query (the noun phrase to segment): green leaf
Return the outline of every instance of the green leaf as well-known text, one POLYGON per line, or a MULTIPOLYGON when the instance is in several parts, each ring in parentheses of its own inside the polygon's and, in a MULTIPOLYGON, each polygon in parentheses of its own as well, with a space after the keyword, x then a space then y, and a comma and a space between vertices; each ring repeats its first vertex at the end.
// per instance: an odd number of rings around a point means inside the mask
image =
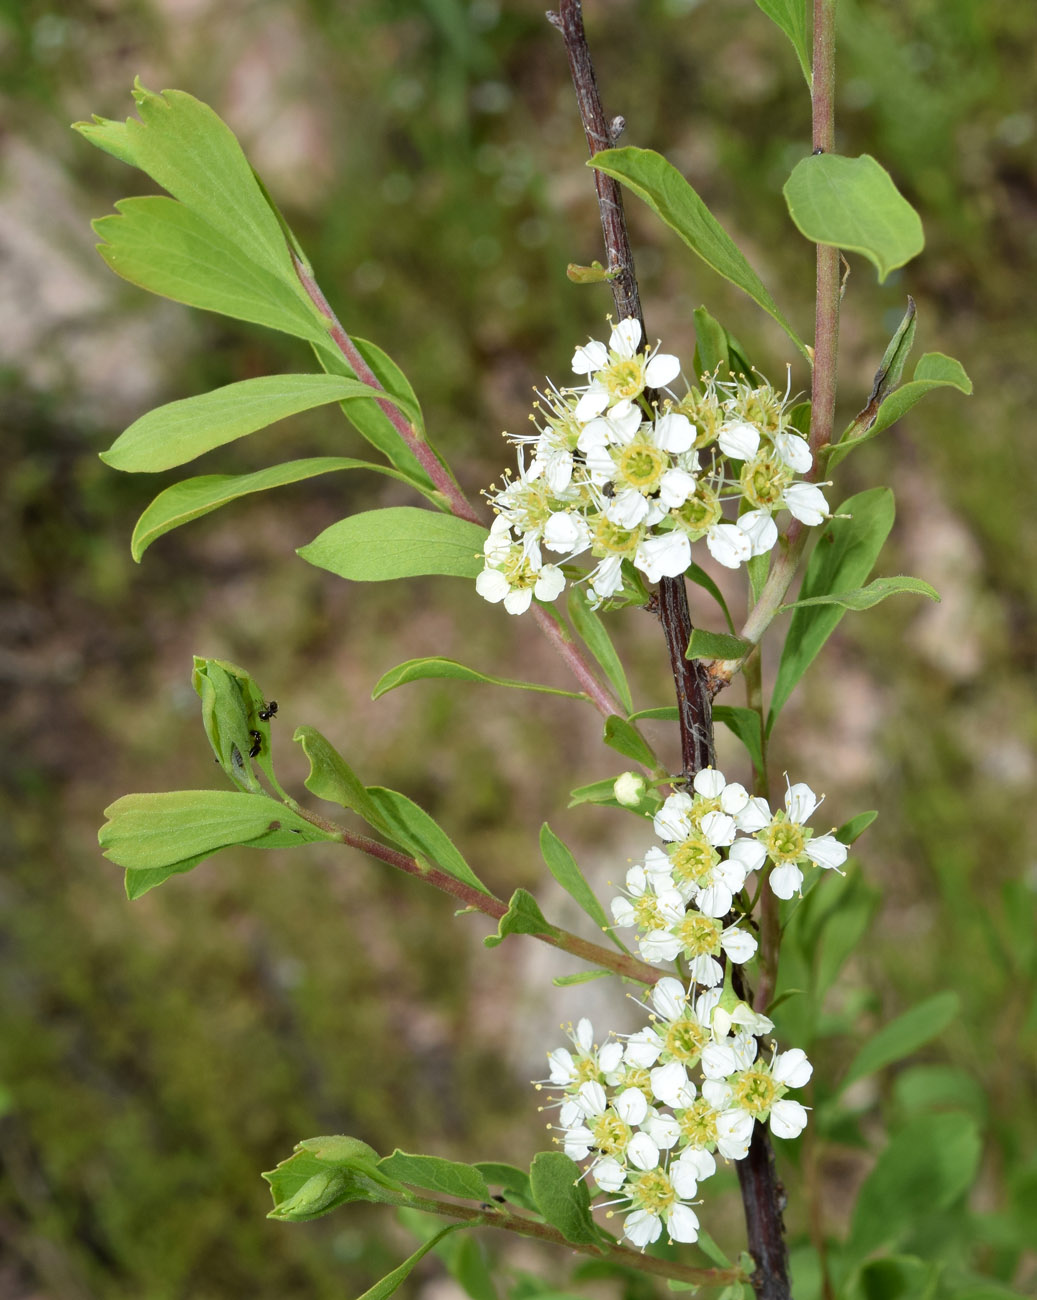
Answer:
POLYGON ((289 462, 247 474, 198 476, 174 484, 155 497, 137 521, 131 541, 131 555, 139 562, 145 550, 160 537, 178 527, 202 517, 244 496, 305 480, 326 473, 349 469, 366 469, 405 481, 422 490, 402 473, 387 466, 342 457, 317 457, 289 462))
POLYGON ((560 1152, 543 1152, 536 1155, 530 1169, 531 1192, 538 1209, 544 1219, 558 1229, 567 1240, 575 1244, 600 1245, 601 1235, 590 1214, 590 1198, 586 1181, 576 1163, 560 1152))
POLYGON ((378 821, 374 824, 397 844, 415 857, 420 864, 433 864, 451 876, 483 894, 492 895, 471 869, 452 841, 432 817, 406 796, 398 792, 373 785, 365 791, 377 809, 378 821))
POLYGON ((423 1244, 399 1266, 360 1296, 358 1300, 386 1300, 394 1294, 424 1256, 449 1234, 472 1227, 473 1223, 454 1223, 445 1227, 423 1244))
POLYGON ((532 1200, 529 1176, 527 1172, 509 1164, 497 1162, 477 1162, 474 1166, 485 1178, 489 1185, 501 1188, 508 1200, 531 1210, 536 1210, 532 1200))
MULTIPOLYGON (((832 518, 820 534, 808 563, 799 595, 801 600, 858 587, 867 577, 892 526, 895 512, 893 494, 888 488, 874 488, 847 499, 837 512, 850 518, 832 518)), ((774 687, 767 727, 768 735, 786 700, 846 612, 840 605, 800 608, 793 612, 774 687)))
POLYGON ((643 720, 677 722, 679 718, 679 712, 676 705, 662 706, 644 709, 630 715, 629 721, 634 722, 643 720))
POLYGON ((850 610, 862 610, 870 608, 894 594, 907 593, 923 595, 936 602, 940 601, 939 595, 930 584, 921 579, 904 576, 877 578, 866 586, 843 592, 823 595, 802 599, 780 607, 779 613, 809 606, 837 605, 850 610))
POLYGON ((686 658, 735 660, 743 658, 754 648, 752 643, 735 636, 707 631, 696 627, 692 632, 691 638, 685 654, 686 658))
POLYGON ((623 666, 601 619, 590 607, 585 587, 573 585, 570 589, 567 605, 568 614, 576 631, 604 672, 618 699, 628 713, 634 711, 629 686, 623 666))
POLYGON ((911 1054, 925 1043, 938 1036, 957 1017, 960 1007, 960 999, 956 993, 948 991, 936 995, 917 1005, 887 1024, 860 1049, 839 1086, 843 1090, 858 1081, 911 1054))
POLYGON ((656 759, 650 748, 635 727, 625 719, 617 715, 610 715, 605 721, 603 737, 605 743, 623 755, 648 768, 656 767, 656 759))
POLYGON ((540 849, 545 862, 554 878, 590 918, 598 928, 608 933, 622 950, 623 945, 617 941, 610 927, 605 911, 592 890, 569 849, 545 822, 540 830, 540 849))
POLYGON ((327 337, 324 320, 308 300, 303 301, 284 280, 249 259, 235 243, 176 201, 160 195, 123 199, 115 204, 116 213, 92 222, 93 230, 103 241, 97 250, 113 272, 139 287, 181 303, 271 328, 318 344, 327 337))
POLYGON ((304 782, 307 789, 318 798, 355 811, 371 826, 388 836, 389 831, 379 806, 342 756, 320 732, 310 726, 301 726, 294 732, 293 741, 300 744, 310 763, 310 771, 304 782))
POLYGON ((113 468, 129 472, 156 472, 182 465, 210 451, 270 425, 289 416, 357 394, 369 395, 377 390, 353 380, 334 375, 314 373, 263 376, 226 385, 211 392, 169 403, 145 414, 122 433, 107 451, 100 454, 101 459, 113 468))
POLYGON ((288 1222, 303 1222, 318 1218, 344 1203, 358 1201, 403 1205, 414 1198, 403 1187, 378 1172, 376 1151, 360 1140, 340 1135, 307 1139, 297 1144, 292 1155, 275 1169, 261 1175, 270 1185, 274 1208, 267 1217, 288 1222))
POLYGON ((878 892, 864 886, 859 873, 854 873, 848 881, 835 878, 825 891, 834 902, 819 929, 819 934, 814 946, 815 986, 819 1006, 824 995, 832 986, 850 955, 856 950, 871 924, 879 905, 880 899, 878 892))
POLYGON ((76 128, 91 142, 140 168, 186 207, 240 249, 243 255, 287 283, 299 298, 308 303, 293 266, 284 233, 235 136, 210 107, 185 92, 171 89, 155 95, 136 81, 132 93, 140 116, 123 124, 95 118, 93 123, 76 123, 76 128))
POLYGON ((589 165, 622 182, 651 207, 660 217, 693 251, 722 276, 740 288, 783 328, 796 347, 809 359, 809 354, 744 256, 689 183, 673 165, 653 150, 627 147, 599 152, 589 160, 589 165))
MULTIPOLYGON (((422 483, 424 493, 439 505, 446 505, 442 495, 432 484, 425 469, 403 439, 376 398, 354 397, 340 403, 340 409, 364 438, 385 456, 387 460, 417 483, 422 483)), ((424 438, 424 423, 419 404, 412 387, 403 372, 389 356, 374 344, 355 337, 351 340, 386 392, 383 399, 393 401, 406 416, 420 436, 424 438)), ((355 372, 338 347, 329 339, 324 339, 314 346, 315 353, 324 370, 331 374, 355 378, 355 372)))
POLYGON ((352 581, 382 581, 415 576, 438 574, 474 579, 483 567, 483 543, 488 534, 482 526, 455 517, 413 507, 392 507, 354 515, 328 527, 312 542, 298 549, 298 554, 311 563, 352 581))
POLYGON ((859 814, 845 823, 835 831, 835 838, 843 844, 852 845, 860 836, 877 818, 878 812, 873 809, 859 814))
POLYGON ((693 563, 686 572, 685 576, 710 594, 720 607, 731 634, 735 636, 735 626, 722 593, 714 581, 698 565, 693 563))
POLYGON ((973 387, 968 375, 958 361, 942 353, 926 353, 918 361, 911 381, 894 390, 881 402, 875 420, 860 434, 840 441, 832 451, 828 464, 829 469, 834 468, 849 452, 894 424, 929 392, 944 387, 951 387, 965 395, 971 395, 973 387))
POLYGON ((378 1169, 393 1179, 436 1193, 483 1202, 489 1200, 490 1194, 483 1174, 473 1166, 436 1157, 410 1154, 398 1149, 378 1163, 378 1169))
POLYGON ((807 0, 756 0, 757 5, 785 34, 791 43, 799 61, 808 89, 812 88, 811 52, 807 34, 807 24, 806 20, 807 0))
POLYGON ((541 685, 487 675, 449 659, 438 657, 426 657, 405 662, 389 670, 379 679, 372 693, 372 699, 376 699, 399 686, 415 681, 429 679, 442 679, 489 684, 549 694, 576 699, 587 699, 584 694, 541 685))
POLYGON ((203 790, 124 795, 105 810, 107 821, 97 837, 105 856, 126 870, 127 897, 137 898, 173 874, 188 871, 211 854, 235 844, 253 848, 293 847, 301 844, 336 840, 336 835, 321 830, 265 794, 203 790))
POLYGON ((898 1072, 893 1082, 893 1094, 896 1102, 905 1114, 951 1108, 965 1110, 983 1127, 989 1122, 990 1104, 983 1086, 979 1079, 967 1070, 949 1065, 919 1065, 898 1072))
POLYGON ((742 707, 728 706, 713 706, 712 713, 714 722, 720 722, 727 726, 740 740, 750 757, 756 770, 762 775, 764 771, 764 764, 762 748, 762 727, 760 715, 754 710, 742 707))
POLYGON ((916 304, 909 294, 907 310, 888 344, 875 376, 868 404, 883 402, 886 396, 899 386, 915 337, 917 322, 916 304))
POLYGON ((961 1197, 973 1182, 981 1153, 980 1135, 973 1121, 959 1113, 923 1114, 907 1122, 896 1132, 861 1189, 853 1217, 846 1261, 858 1260, 880 1247, 891 1247, 911 1232, 920 1216, 948 1208, 961 1197))
POLYGON ((851 1278, 843 1294, 846 1300, 934 1300, 945 1264, 940 1260, 924 1260, 915 1256, 893 1255, 867 1262, 855 1277, 851 1278))
MULTIPOLYGON (((598 781, 571 790, 568 807, 572 808, 584 803, 589 803, 620 808, 626 811, 635 813, 638 817, 653 816, 663 802, 651 786, 647 786, 644 797, 639 805, 622 804, 615 796, 615 783, 617 778, 613 777, 598 781)), ((651 715, 654 711, 648 710, 639 716, 651 715)))
POLYGON ((876 266, 881 284, 892 270, 903 265, 921 252, 925 242, 921 222, 914 208, 901 196, 888 172, 870 154, 851 159, 830 152, 808 156, 797 163, 783 189, 790 216, 801 233, 812 242, 862 254, 876 266))
POLYGON ((484 938, 483 943, 488 948, 496 948, 509 934, 555 934, 558 930, 545 920, 533 896, 523 889, 517 889, 511 898, 507 912, 500 920, 497 933, 484 938))
POLYGON ((567 987, 590 982, 602 978, 613 976, 615 972, 602 969, 591 969, 563 976, 559 976, 552 979, 552 984, 557 987, 567 987))

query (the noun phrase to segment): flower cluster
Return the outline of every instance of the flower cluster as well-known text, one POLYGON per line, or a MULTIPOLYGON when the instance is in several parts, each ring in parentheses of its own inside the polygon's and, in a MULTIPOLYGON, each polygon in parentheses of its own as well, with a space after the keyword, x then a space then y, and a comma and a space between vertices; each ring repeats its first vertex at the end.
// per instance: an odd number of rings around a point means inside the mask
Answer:
POLYGON ((476 582, 478 594, 516 614, 526 611, 533 598, 552 601, 566 585, 561 565, 588 553, 593 563, 587 576, 595 604, 615 595, 623 587, 625 562, 651 582, 684 574, 692 563, 691 544, 703 537, 713 558, 730 569, 773 549, 779 535, 774 516, 785 509, 804 524, 815 525, 830 516, 822 489, 797 477, 811 470, 812 457, 808 443, 790 424, 786 398, 757 376, 721 381, 706 375, 700 388, 682 382, 682 392, 674 391, 682 369, 676 356, 650 348, 640 351, 641 327, 633 318, 619 321, 606 344, 595 340, 575 350, 571 369, 586 382, 541 393, 531 418, 537 432, 510 439, 519 446, 518 474, 488 494, 497 516, 484 548, 486 563, 476 582), (725 521, 724 507, 727 500, 739 500, 737 518, 725 521), (544 550, 560 557, 557 563, 544 562, 544 550), (646 389, 662 399, 649 405, 646 389))
POLYGON ((841 868, 848 851, 831 833, 816 835, 806 823, 821 802, 805 784, 788 785, 784 809, 776 811, 713 768, 697 773, 690 792, 676 791, 663 802, 652 823, 658 840, 627 873, 624 891, 611 902, 612 914, 618 927, 637 929, 640 955, 651 964, 674 963, 681 977, 661 977, 648 995, 649 1025, 628 1036, 611 1035, 600 1047, 586 1018, 570 1031, 572 1047, 549 1052, 549 1077, 537 1086, 554 1086, 561 1146, 574 1161, 590 1160, 586 1172, 611 1205, 624 1206, 624 1237, 642 1249, 666 1231, 671 1241, 692 1242, 698 1237, 698 1220, 692 1208, 699 1184, 716 1171, 715 1153, 732 1161, 746 1157, 755 1123, 766 1123, 779 1138, 796 1138, 807 1122, 806 1108, 785 1093, 807 1083, 813 1069, 801 1049, 761 1052, 761 1039, 773 1031, 773 1022, 725 989, 722 959, 737 966, 753 957, 758 943, 736 914, 738 896, 749 874, 767 868, 770 887, 779 898, 791 898, 803 881, 803 867, 841 868))

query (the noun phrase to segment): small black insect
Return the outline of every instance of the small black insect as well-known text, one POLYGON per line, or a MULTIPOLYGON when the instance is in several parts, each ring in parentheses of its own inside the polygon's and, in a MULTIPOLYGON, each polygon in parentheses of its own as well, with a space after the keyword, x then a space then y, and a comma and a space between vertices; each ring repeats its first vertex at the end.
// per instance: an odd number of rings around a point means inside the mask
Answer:
POLYGON ((258 712, 258 717, 264 721, 269 721, 277 714, 278 708, 278 704, 276 700, 272 700, 268 703, 264 704, 263 708, 258 712))
POLYGON ((602 489, 603 496, 607 499, 611 499, 615 497, 615 485, 611 482, 607 482, 602 489))
POLYGON ((250 736, 253 742, 249 752, 249 757, 254 758, 258 756, 262 749, 263 738, 260 732, 255 730, 250 730, 250 736))

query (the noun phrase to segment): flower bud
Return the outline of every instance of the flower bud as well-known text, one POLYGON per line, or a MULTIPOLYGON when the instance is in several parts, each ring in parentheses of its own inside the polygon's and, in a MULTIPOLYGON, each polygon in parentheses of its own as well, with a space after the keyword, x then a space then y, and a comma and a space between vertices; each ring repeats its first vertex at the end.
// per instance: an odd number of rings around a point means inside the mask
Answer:
POLYGON ((613 792, 617 801, 625 807, 637 807, 642 801, 646 792, 647 784, 645 779, 641 774, 634 772, 625 772, 618 777, 614 783, 613 792))

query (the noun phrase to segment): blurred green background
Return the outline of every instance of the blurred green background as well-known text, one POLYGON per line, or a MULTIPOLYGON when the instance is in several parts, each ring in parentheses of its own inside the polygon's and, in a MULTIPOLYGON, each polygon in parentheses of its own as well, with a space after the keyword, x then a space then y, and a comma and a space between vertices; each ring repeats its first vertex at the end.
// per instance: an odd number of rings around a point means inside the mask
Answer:
MULTIPOLYGON (((89 220, 150 183, 69 132, 74 118, 129 115, 131 80, 194 92, 228 120, 299 235, 346 327, 385 346, 413 380, 431 432, 473 495, 512 460, 498 431, 525 429, 532 385, 565 378, 573 344, 603 331, 608 292, 567 282, 564 266, 601 256, 596 210, 561 44, 536 3, 452 0, 107 0, 58 4, 9 0, 0 27, 3 505, 0 527, 0 707, 4 724, 0 898, 0 1296, 55 1300, 350 1296, 362 1291, 415 1245, 387 1212, 352 1208, 308 1227, 271 1224, 259 1175, 316 1132, 350 1132, 375 1146, 524 1164, 548 1143, 530 1086, 565 1022, 591 1009, 600 1027, 625 1024, 616 989, 550 987, 571 965, 531 940, 482 949, 483 921, 454 918, 446 900, 351 852, 226 854, 131 906, 94 840, 103 807, 123 792, 216 784, 189 680, 192 653, 235 659, 280 703, 275 754, 297 786, 304 773, 289 741, 296 724, 318 724, 369 781, 403 790, 434 813, 498 894, 527 886, 559 921, 581 924, 538 862, 535 829, 548 817, 603 893, 642 847, 618 812, 565 809, 568 788, 618 771, 590 709, 424 682, 370 702, 379 674, 405 658, 440 653, 488 671, 568 685, 539 635, 452 580, 350 587, 292 555, 324 526, 361 507, 410 501, 393 481, 332 475, 225 511, 161 540, 137 567, 127 551, 133 521, 161 485, 108 471, 95 454, 150 406, 250 376, 313 366, 304 344, 154 299, 111 276, 93 251, 89 220)), ((883 286, 855 259, 844 303, 840 414, 856 412, 909 291, 919 303, 918 348, 957 355, 976 384, 972 399, 940 393, 839 468, 833 501, 883 480, 895 486, 899 520, 879 571, 924 576, 944 598, 924 607, 903 597, 845 622, 784 714, 773 769, 826 790, 833 822, 879 807, 857 862, 878 910, 830 1001, 833 1033, 818 1050, 818 1077, 836 1078, 861 1034, 948 987, 962 997, 961 1017, 913 1060, 853 1093, 854 1127, 815 1154, 828 1227, 838 1237, 883 1131, 931 1091, 981 1120, 986 1145, 977 1184, 938 1242, 954 1270, 1026 1291, 1034 1286, 1037 1165, 1034 1152, 1035 610, 1034 286, 1037 184, 1030 0, 841 2, 839 149, 876 155, 923 214, 927 251, 883 286)), ((586 19, 607 112, 627 117, 626 142, 667 152, 733 233, 801 333, 810 335, 813 253, 786 219, 780 185, 809 145, 809 102, 792 50, 749 0, 589 0, 586 19)), ((777 384, 791 359, 794 391, 809 381, 773 327, 631 202, 629 206, 649 333, 691 362, 691 311, 705 301, 777 384)), ((201 472, 234 472, 300 454, 365 454, 336 412, 324 409, 217 452, 201 472)), ((655 625, 634 610, 612 620, 643 707, 669 702, 665 657, 655 625)), ((731 1251, 742 1244, 737 1199, 710 1192, 703 1221, 731 1251)), ((431 1256, 400 1293, 443 1300, 457 1293, 431 1256)), ((519 1246, 508 1266, 551 1277, 565 1262, 519 1246)), ((731 778, 748 776, 725 736, 721 756, 731 778)), ((794 1242, 807 1228, 795 1198, 787 1214, 794 1242)))

